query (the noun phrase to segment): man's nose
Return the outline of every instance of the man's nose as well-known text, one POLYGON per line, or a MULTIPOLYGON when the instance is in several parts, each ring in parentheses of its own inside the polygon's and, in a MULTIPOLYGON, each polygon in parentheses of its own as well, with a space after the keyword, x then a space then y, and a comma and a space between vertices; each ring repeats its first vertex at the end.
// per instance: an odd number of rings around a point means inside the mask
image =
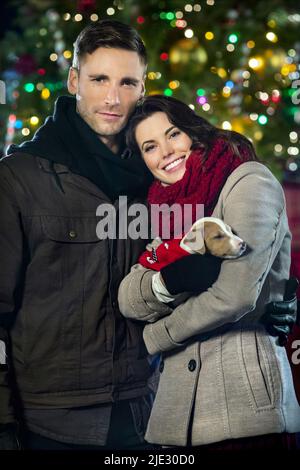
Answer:
POLYGON ((105 103, 112 106, 118 105, 120 104, 120 100, 118 90, 116 87, 112 86, 110 86, 107 91, 105 98, 105 103))

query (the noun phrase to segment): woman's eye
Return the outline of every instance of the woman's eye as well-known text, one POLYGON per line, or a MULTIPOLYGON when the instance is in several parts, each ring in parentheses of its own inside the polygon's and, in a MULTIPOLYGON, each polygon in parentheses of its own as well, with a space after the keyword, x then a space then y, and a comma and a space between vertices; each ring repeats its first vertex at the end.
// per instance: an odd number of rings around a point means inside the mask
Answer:
POLYGON ((146 153, 152 150, 153 148, 154 150, 154 145, 152 145, 144 149, 145 154, 146 153))
POLYGON ((178 131, 175 131, 170 134, 170 138, 176 137, 176 136, 180 134, 180 131, 176 130, 178 131))

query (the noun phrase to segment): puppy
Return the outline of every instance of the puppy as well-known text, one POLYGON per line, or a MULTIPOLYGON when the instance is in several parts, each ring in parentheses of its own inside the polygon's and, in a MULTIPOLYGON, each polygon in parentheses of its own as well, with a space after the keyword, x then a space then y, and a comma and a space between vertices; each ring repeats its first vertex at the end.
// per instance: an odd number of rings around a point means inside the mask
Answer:
POLYGON ((246 243, 240 238, 233 233, 231 227, 223 222, 222 220, 214 217, 205 217, 196 221, 191 228, 183 238, 180 243, 180 247, 190 253, 196 253, 200 254, 209 253, 214 256, 226 259, 232 259, 240 257, 245 251, 247 247, 246 243))

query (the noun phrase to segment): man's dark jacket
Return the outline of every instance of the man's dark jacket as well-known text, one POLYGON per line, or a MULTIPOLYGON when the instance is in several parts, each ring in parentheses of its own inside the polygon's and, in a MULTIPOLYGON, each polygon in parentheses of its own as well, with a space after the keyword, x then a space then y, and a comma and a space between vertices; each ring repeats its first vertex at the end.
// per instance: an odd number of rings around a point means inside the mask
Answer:
POLYGON ((138 158, 121 159, 102 144, 94 133, 75 112, 75 101, 71 98, 63 97, 58 100, 54 114, 37 133, 33 140, 9 151, 10 155, 0 162, 0 339, 6 340, 9 368, 2 367, 0 371, 0 424, 14 421, 11 385, 16 384, 14 398, 19 395, 22 406, 30 408, 68 408, 103 403, 140 396, 148 392, 147 382, 151 373, 142 337, 142 325, 121 317, 116 301, 118 285, 136 261, 145 244, 145 240, 117 239, 98 239, 95 228, 100 219, 95 214, 100 203, 113 204, 118 211, 118 195, 128 195, 128 207, 134 202, 140 202, 151 180, 138 158))

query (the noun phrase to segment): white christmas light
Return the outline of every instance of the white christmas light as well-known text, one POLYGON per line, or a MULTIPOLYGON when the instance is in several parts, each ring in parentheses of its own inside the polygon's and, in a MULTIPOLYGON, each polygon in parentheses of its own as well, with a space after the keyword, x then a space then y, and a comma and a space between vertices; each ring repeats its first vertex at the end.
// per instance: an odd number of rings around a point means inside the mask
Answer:
POLYGON ((271 107, 268 107, 266 111, 268 115, 273 116, 275 114, 275 110, 274 108, 270 106, 271 107))
POLYGON ((299 154, 299 149, 296 147, 288 147, 287 151, 289 155, 295 156, 299 154))
POLYGON ((297 133, 293 131, 294 132, 290 132, 289 137, 291 142, 296 143, 298 141, 298 137, 297 133))
POLYGON ((194 33, 192 29, 189 29, 185 30, 184 34, 186 38, 192 38, 194 35, 194 33))
POLYGON ((266 92, 261 92, 260 94, 260 98, 263 102, 264 101, 268 100, 269 96, 266 92))
POLYGON ((186 10, 184 11, 191 12, 192 12, 193 8, 194 7, 190 4, 186 4, 184 8, 186 10))
POLYGON ((288 169, 291 171, 297 171, 298 167, 298 166, 295 162, 291 162, 288 166, 288 169))
POLYGON ((228 121, 224 121, 222 124, 222 128, 225 130, 231 130, 232 128, 231 123, 228 121))

